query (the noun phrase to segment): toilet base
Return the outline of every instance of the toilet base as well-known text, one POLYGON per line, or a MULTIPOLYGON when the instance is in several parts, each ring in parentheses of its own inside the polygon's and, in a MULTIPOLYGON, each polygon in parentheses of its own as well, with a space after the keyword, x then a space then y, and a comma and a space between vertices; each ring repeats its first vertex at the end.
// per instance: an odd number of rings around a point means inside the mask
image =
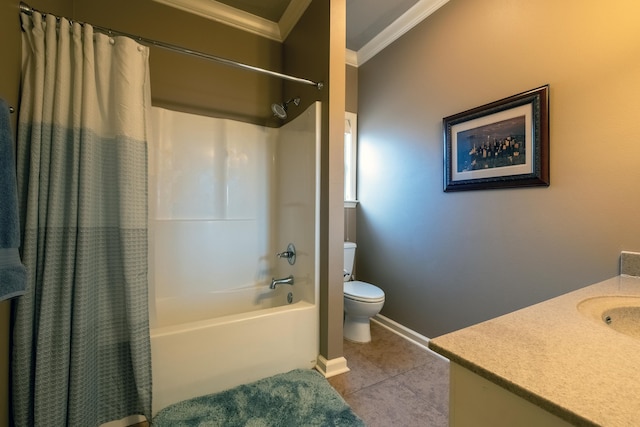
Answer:
POLYGON ((366 317, 353 317, 345 313, 343 332, 343 337, 348 340, 359 343, 367 343, 371 341, 370 322, 370 318, 366 317))

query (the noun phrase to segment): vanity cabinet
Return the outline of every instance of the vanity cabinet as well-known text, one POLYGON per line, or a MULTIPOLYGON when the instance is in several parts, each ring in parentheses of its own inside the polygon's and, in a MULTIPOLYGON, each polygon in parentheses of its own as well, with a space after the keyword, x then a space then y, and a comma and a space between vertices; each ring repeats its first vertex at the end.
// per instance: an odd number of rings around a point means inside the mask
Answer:
POLYGON ((450 365, 450 427, 541 427, 569 427, 571 424, 528 401, 465 368, 453 362, 450 365))
POLYGON ((450 426, 491 427, 553 427, 557 426, 612 427, 640 426, 640 339, 609 327, 598 314, 594 320, 593 312, 608 307, 612 301, 627 308, 640 307, 640 277, 623 274, 606 280, 468 327, 431 339, 427 346, 451 361, 450 426))

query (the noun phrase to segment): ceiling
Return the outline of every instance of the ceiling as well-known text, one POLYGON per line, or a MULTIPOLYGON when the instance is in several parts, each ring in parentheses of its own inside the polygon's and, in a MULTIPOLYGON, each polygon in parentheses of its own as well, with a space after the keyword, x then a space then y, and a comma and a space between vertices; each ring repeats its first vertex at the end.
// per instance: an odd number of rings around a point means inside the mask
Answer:
MULTIPOLYGON (((356 66, 361 65, 444 4, 449 0, 346 0, 347 27, 346 32, 347 63, 356 66)), ((162 3, 252 32, 279 41, 283 41, 312 0, 154 0, 162 3)))

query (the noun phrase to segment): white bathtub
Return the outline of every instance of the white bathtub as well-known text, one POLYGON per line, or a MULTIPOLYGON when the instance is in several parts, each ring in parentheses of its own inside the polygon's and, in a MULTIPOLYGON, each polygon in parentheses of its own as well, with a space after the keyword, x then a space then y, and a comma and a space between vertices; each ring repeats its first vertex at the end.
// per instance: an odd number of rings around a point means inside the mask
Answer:
POLYGON ((220 391, 279 373, 298 368, 313 368, 319 351, 318 335, 310 331, 318 331, 319 317, 317 305, 301 301, 293 304, 212 319, 156 328, 151 330, 151 341, 153 380, 153 410, 154 414, 168 405, 186 399, 220 391))
MULTIPOLYGON (((189 201, 169 199, 152 204, 154 234, 150 236, 150 251, 154 266, 150 273, 150 306, 153 389, 153 414, 175 402, 220 391, 293 369, 315 367, 319 351, 318 270, 320 105, 317 101, 302 114, 278 130, 277 143, 269 150, 269 140, 256 144, 260 161, 249 162, 246 168, 255 169, 254 163, 269 169, 267 175, 257 181, 268 186, 232 192, 230 200, 243 200, 239 207, 230 202, 225 209, 213 213, 228 216, 224 218, 213 217, 204 219, 174 218, 172 209, 184 210, 189 201), (272 291, 268 286, 272 276, 282 278, 292 274, 295 279, 295 286, 283 285, 272 291), (232 218, 249 198, 264 207, 252 209, 265 215, 252 217, 248 211, 232 218), (275 254, 284 250, 292 242, 298 251, 295 266, 275 254), (286 297, 293 292, 293 302, 289 304, 286 297)), ((163 196, 181 182, 178 176, 163 181, 167 187, 152 187, 149 194, 163 196)), ((182 149, 165 159, 151 153, 156 165, 173 165, 182 149)), ((228 144, 225 152, 239 153, 237 145, 228 144)), ((228 123, 219 128, 233 129, 246 127, 228 123)), ((184 195, 194 191, 195 185, 175 194, 184 195)), ((196 160, 185 161, 185 175, 196 160)), ((184 128, 194 133, 192 119, 184 128)), ((156 166, 161 178, 167 172, 156 166)), ((173 123, 166 116, 160 123, 173 123)), ((206 158, 207 150, 195 158, 206 158)), ((233 141, 245 140, 231 134, 233 141)), ((195 201, 207 199, 205 193, 195 201)), ((263 130, 249 132, 262 135, 263 130)), ((162 135, 174 133, 164 130, 162 135)))
POLYGON ((156 298, 155 319, 152 327, 158 328, 189 323, 241 313, 245 313, 288 305, 287 295, 291 292, 294 302, 301 301, 300 286, 297 286, 295 292, 293 287, 287 286, 280 286, 275 290, 269 289, 268 284, 255 284, 257 285, 234 289, 174 297, 156 298))

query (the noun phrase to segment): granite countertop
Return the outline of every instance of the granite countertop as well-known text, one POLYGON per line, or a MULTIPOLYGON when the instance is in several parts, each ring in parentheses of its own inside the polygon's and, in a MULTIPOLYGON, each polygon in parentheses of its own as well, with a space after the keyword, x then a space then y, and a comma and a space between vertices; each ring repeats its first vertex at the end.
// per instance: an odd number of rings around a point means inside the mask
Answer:
POLYGON ((577 306, 580 301, 599 296, 640 296, 640 277, 621 275, 476 325, 432 339, 429 343, 430 348, 460 365, 573 424, 593 426, 625 426, 638 425, 640 418, 640 340, 612 330, 603 322, 597 322, 578 311, 577 306))

